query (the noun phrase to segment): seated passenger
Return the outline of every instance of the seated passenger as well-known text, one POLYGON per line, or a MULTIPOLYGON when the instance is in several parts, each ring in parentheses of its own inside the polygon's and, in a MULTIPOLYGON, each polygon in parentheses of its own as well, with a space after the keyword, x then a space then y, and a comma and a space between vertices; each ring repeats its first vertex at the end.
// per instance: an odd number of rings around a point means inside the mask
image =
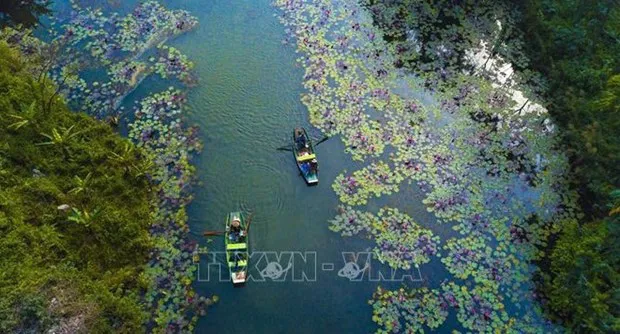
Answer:
POLYGON ((240 222, 238 219, 234 219, 231 224, 230 226, 230 230, 229 239, 235 242, 237 242, 240 236, 241 232, 240 222))
POLYGON ((234 219, 231 224, 231 232, 236 232, 236 233, 240 232, 241 228, 240 227, 240 221, 238 219, 234 219))
POLYGON ((318 168, 318 163, 316 159, 312 159, 310 163, 310 171, 314 173, 316 173, 318 168))
POLYGON ((300 167, 301 167, 302 173, 305 175, 307 175, 310 170, 310 164, 307 162, 303 162, 300 167))
POLYGON ((298 149, 302 148, 306 146, 306 139, 304 135, 302 134, 298 136, 297 136, 295 140, 295 141, 297 145, 298 149))

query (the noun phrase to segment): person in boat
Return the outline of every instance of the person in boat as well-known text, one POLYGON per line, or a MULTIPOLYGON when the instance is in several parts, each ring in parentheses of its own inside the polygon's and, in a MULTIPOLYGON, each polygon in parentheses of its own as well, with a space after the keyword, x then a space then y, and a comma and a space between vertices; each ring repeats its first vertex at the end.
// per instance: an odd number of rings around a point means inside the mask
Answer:
POLYGON ((231 222, 230 235, 231 240, 237 241, 239 238, 241 234, 241 230, 240 221, 237 219, 235 219, 231 222))
POLYGON ((316 173, 318 168, 318 163, 316 159, 312 159, 310 163, 310 164, 309 168, 312 173, 316 173))
POLYGON ((304 147, 299 150, 299 155, 297 156, 302 157, 310 154, 307 144, 306 143, 306 147, 304 147))
POLYGON ((300 149, 304 147, 306 147, 306 139, 303 133, 304 132, 299 129, 296 129, 295 141, 297 145, 298 149, 300 149))
POLYGON ((300 167, 302 167, 301 168, 303 175, 307 175, 310 171, 311 170, 310 163, 306 162, 303 162, 300 167))

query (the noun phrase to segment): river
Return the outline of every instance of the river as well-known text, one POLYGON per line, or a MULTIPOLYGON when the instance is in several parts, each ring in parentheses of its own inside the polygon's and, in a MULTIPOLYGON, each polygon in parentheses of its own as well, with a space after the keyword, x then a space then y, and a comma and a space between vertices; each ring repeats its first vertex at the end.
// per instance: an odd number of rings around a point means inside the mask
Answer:
MULTIPOLYGON (((321 134, 309 124, 305 107, 301 103, 303 69, 297 65, 294 47, 281 44, 285 29, 274 16, 276 12, 269 0, 217 1, 184 1, 181 7, 198 17, 200 24, 197 29, 171 42, 195 62, 201 84, 189 92, 189 103, 192 109, 190 120, 200 126, 205 149, 196 162, 197 174, 201 182, 195 189, 195 198, 189 210, 192 231, 222 230, 225 216, 230 211, 242 210, 255 212, 250 232, 250 243, 254 262, 250 273, 253 279, 244 288, 233 288, 229 281, 218 282, 219 271, 226 278, 223 255, 216 253, 223 249, 223 241, 217 237, 210 243, 199 237, 201 245, 206 245, 212 253, 201 258, 199 281, 196 285, 198 293, 220 295, 220 301, 198 323, 197 332, 317 333, 323 330, 345 333, 367 333, 377 328, 371 320, 372 311, 367 302, 378 284, 366 275, 357 283, 337 274, 350 258, 342 252, 362 252, 357 262, 362 266, 370 243, 358 238, 344 238, 328 230, 328 222, 336 213, 338 199, 331 187, 333 180, 345 169, 353 170, 360 168, 344 152, 344 144, 336 137, 318 145, 317 152, 320 164, 320 185, 308 188, 299 175, 290 152, 277 150, 278 147, 289 145, 293 127, 305 126, 314 138, 322 138, 321 134), (260 273, 278 254, 281 268, 286 269, 289 258, 293 256, 293 267, 276 281, 269 278, 262 280, 260 273)), ((421 222, 433 220, 418 201, 410 197, 421 195, 406 193, 369 203, 370 211, 390 202, 408 200, 414 202, 411 210, 421 222)), ((390 271, 378 263, 373 263, 372 272, 390 271)), ((419 271, 414 270, 410 273, 416 282, 420 277, 419 271)))

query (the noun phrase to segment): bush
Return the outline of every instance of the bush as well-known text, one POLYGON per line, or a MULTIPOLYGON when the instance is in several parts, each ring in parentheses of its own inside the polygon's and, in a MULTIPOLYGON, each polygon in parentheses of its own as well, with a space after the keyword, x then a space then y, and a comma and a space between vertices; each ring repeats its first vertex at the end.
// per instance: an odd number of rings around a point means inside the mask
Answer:
POLYGON ((138 332, 147 317, 139 300, 138 278, 148 260, 148 252, 152 243, 148 229, 152 221, 149 203, 152 196, 149 179, 134 170, 146 163, 146 158, 127 140, 120 137, 106 124, 79 113, 72 113, 60 99, 55 99, 49 107, 42 108, 57 89, 48 81, 37 81, 30 71, 31 67, 22 59, 17 51, 0 41, 0 234, 0 332, 43 332, 53 328, 63 328, 70 331, 119 332, 138 332))

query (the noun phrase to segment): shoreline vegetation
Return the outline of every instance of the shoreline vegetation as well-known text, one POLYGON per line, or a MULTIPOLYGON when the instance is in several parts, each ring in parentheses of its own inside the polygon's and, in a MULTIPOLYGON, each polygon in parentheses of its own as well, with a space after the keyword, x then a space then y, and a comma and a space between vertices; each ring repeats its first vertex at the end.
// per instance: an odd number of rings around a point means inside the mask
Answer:
MULTIPOLYGON (((192 62, 178 50, 164 44, 168 40, 193 29, 199 22, 184 10, 168 10, 155 1, 143 1, 124 17, 95 8, 83 8, 71 0, 71 7, 65 11, 54 12, 48 30, 44 33, 22 28, 4 28, 0 35, 0 41, 19 49, 20 56, 13 50, 6 51, 27 65, 27 82, 44 82, 46 87, 37 97, 23 103, 30 108, 22 107, 6 117, 16 121, 7 125, 13 132, 33 126, 28 119, 62 108, 65 117, 87 118, 82 113, 70 114, 64 105, 100 120, 104 120, 114 127, 121 123, 128 124, 130 143, 114 134, 111 127, 99 121, 88 120, 116 139, 107 141, 109 153, 94 160, 101 165, 113 164, 127 177, 131 176, 143 182, 129 190, 148 194, 139 209, 142 216, 132 215, 133 223, 141 224, 144 241, 138 254, 113 255, 117 259, 134 259, 133 267, 121 270, 117 277, 111 274, 103 275, 104 283, 94 296, 78 294, 84 286, 71 287, 71 304, 64 305, 54 294, 54 290, 37 298, 36 304, 21 307, 5 304, 2 312, 12 311, 20 315, 24 307, 33 314, 23 315, 21 323, 10 316, 2 324, 9 331, 46 330, 135 332, 146 329, 151 332, 192 332, 198 316, 205 314, 208 306, 218 301, 217 295, 207 298, 196 294, 192 287, 197 265, 191 260, 198 246, 188 239, 189 228, 185 208, 192 200, 191 185, 194 181, 194 168, 191 163, 192 156, 199 153, 202 147, 197 135, 198 129, 184 124, 185 104, 184 88, 197 84, 192 62), (172 86, 160 92, 153 92, 134 105, 133 110, 125 110, 126 99, 147 77, 153 75, 168 80, 172 86), (79 305, 92 305, 81 311, 79 305), (93 314, 102 320, 92 319, 93 314)), ((84 209, 61 203, 58 210, 68 210, 68 221, 59 224, 75 224, 85 219, 90 227, 102 225, 118 226, 100 219, 110 211, 92 207, 84 209)), ((54 127, 48 138, 51 147, 62 147, 67 140, 85 141, 82 130, 64 123, 54 124, 52 119, 44 128, 54 127)), ((104 173, 84 171, 75 176, 77 184, 85 184, 94 179, 121 191, 104 173)), ((139 242, 121 235, 131 224, 107 232, 106 236, 129 245, 139 242)), ((99 261, 115 261, 104 253, 99 261)), ((41 192, 40 201, 49 205, 47 197, 41 192)), ((44 174, 54 172, 35 165, 44 174)), ((54 231, 57 225, 42 225, 54 231)), ((8 282, 2 289, 12 288, 8 282)), ((62 158, 71 159, 67 152, 62 158)), ((61 264, 71 266, 71 262, 61 264)))
POLYGON ((146 176, 137 171, 150 163, 147 156, 113 131, 109 126, 82 113, 73 113, 61 102, 53 103, 49 110, 43 110, 40 97, 44 91, 49 94, 56 89, 50 80, 36 81, 19 52, 0 40, 0 85, 9 89, 0 93, 0 144, 0 230, 3 236, 0 243, 0 332, 76 332, 85 330, 98 332, 115 331, 135 332, 141 329, 146 316, 138 294, 145 286, 141 276, 154 240, 147 231, 153 222, 150 203, 155 195, 146 176), (122 162, 114 158, 124 148, 133 150, 122 162))
MULTIPOLYGON (((618 328, 618 261, 613 255, 618 243, 618 195, 611 209, 600 210, 606 217, 602 223, 584 224, 584 210, 588 220, 601 219, 583 204, 587 196, 578 185, 603 178, 608 184, 597 189, 599 200, 618 187, 618 141, 612 134, 618 132, 618 121, 595 125, 609 118, 619 99, 612 79, 614 65, 606 65, 601 81, 611 80, 602 100, 593 105, 609 110, 587 115, 594 124, 553 125, 563 110, 544 102, 549 99, 548 81, 562 80, 529 68, 531 53, 523 36, 520 9, 503 2, 399 1, 319 1, 275 0, 286 35, 281 43, 293 45, 300 54, 298 61, 305 68, 303 102, 309 110, 311 122, 329 135, 339 135, 354 160, 368 162, 365 168, 338 176, 333 187, 342 204, 329 228, 345 236, 360 234, 376 241, 375 257, 395 268, 428 262, 428 256, 437 256, 454 277, 445 279, 440 287, 384 291, 380 286, 371 301, 374 321, 380 326, 378 332, 418 332, 439 327, 453 311, 464 329, 483 332, 555 332, 563 330, 605 332, 618 328), (426 193, 423 202, 442 224, 449 224, 462 236, 445 240, 433 239, 396 208, 383 208, 378 214, 358 210, 375 197, 388 196, 413 181, 426 193), (587 156, 610 169, 593 176, 574 170, 575 151, 579 156, 579 146, 566 141, 572 135, 593 135, 587 156), (487 60, 474 59, 481 55, 481 41, 487 45, 487 60), (496 73, 508 64, 516 70, 506 75, 496 73), (418 261, 410 259, 411 250, 424 251, 418 261), (615 129, 606 139, 599 128, 615 129), (585 263, 602 265, 601 270, 588 269, 585 263), (542 107, 532 108, 534 104, 544 105, 551 113, 551 118, 542 107), (595 144, 606 152, 597 157, 595 144), (583 228, 588 238, 579 239, 579 231, 583 228), (380 159, 388 149, 389 159, 380 159), (571 150, 564 155, 566 144, 571 150)), ((522 6, 540 6, 524 17, 541 25, 549 44, 562 32, 540 20, 540 10, 552 17, 554 1, 529 1, 522 6)), ((595 53, 589 66, 596 69, 594 61, 617 56, 612 47, 596 46, 608 51, 605 57, 595 53)), ((610 6, 597 13, 595 8, 588 12, 591 18, 605 12, 617 18, 619 8, 610 6)), ((569 22, 576 9, 567 4, 557 16, 569 22)), ((606 35, 618 34, 617 27, 602 22, 606 35)), ((572 105, 573 114, 580 114, 580 107, 572 105)), ((580 22, 580 29, 588 31, 588 26, 580 22)), ((579 85, 578 75, 572 83, 579 85)))

